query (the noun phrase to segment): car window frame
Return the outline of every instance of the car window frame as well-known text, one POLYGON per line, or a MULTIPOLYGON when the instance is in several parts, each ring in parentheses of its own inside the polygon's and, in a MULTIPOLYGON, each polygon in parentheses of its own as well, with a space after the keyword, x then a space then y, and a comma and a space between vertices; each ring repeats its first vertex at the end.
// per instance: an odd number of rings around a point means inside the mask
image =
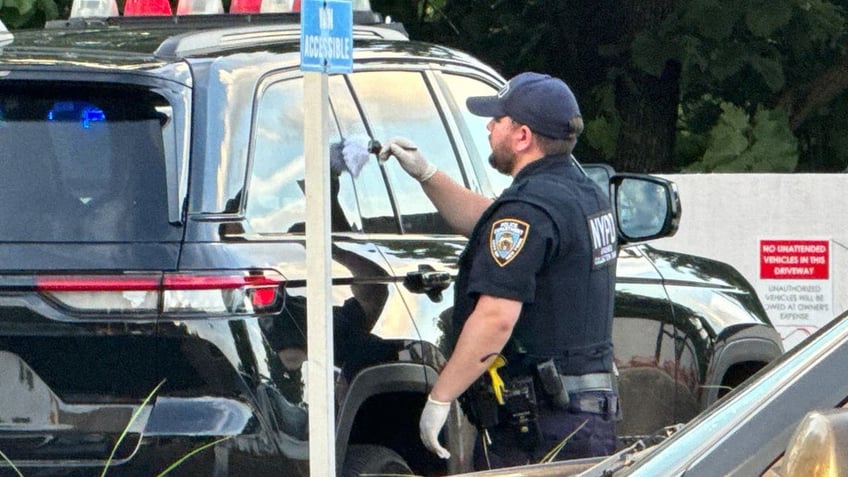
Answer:
POLYGON ((491 167, 488 163, 488 155, 490 151, 478 151, 472 135, 475 134, 465 118, 465 111, 466 105, 453 95, 453 91, 446 81, 445 76, 461 76, 488 85, 496 92, 505 84, 505 80, 483 70, 470 68, 467 64, 460 67, 454 65, 442 65, 432 72, 434 84, 438 86, 445 105, 445 111, 450 113, 445 120, 450 124, 456 146, 460 151, 459 155, 464 164, 464 169, 469 175, 474 177, 476 181, 467 183, 466 187, 490 198, 495 198, 498 194, 489 177, 492 172, 491 167), (461 145, 457 142, 456 138, 461 138, 461 145))
MULTIPOLYGON (((384 62, 372 60, 355 64, 352 74, 364 72, 411 72, 420 74, 444 129, 447 141, 454 153, 463 186, 478 193, 494 198, 496 194, 489 180, 486 158, 488 151, 476 151, 470 126, 463 117, 461 98, 455 98, 443 75, 455 75, 478 81, 496 90, 505 82, 494 73, 460 64, 436 64, 409 59, 405 61, 392 58, 389 66, 384 62)), ((257 112, 262 94, 271 84, 288 80, 303 80, 302 72, 288 68, 266 71, 255 84, 247 164, 244 186, 247 193, 242 198, 238 213, 246 218, 246 206, 250 193, 250 177, 254 168, 257 112)), ((402 226, 402 215, 397 206, 397 197, 394 190, 399 186, 383 173, 383 182, 393 208, 394 219, 398 222, 398 235, 411 235, 402 226)), ((373 138, 372 121, 364 114, 348 74, 343 74, 344 79, 350 93, 359 110, 361 119, 369 136, 373 138)), ((262 233, 258 236, 287 234, 282 232, 262 233)), ((335 113, 330 107, 331 121, 336 121, 335 113)), ((373 234, 375 232, 350 232, 353 233, 373 234)))
MULTIPOLYGON (((457 129, 451 122, 452 115, 447 113, 444 92, 434 79, 432 75, 432 65, 428 63, 391 59, 391 66, 387 67, 385 63, 366 63, 354 69, 353 74, 363 73, 396 72, 420 74, 422 83, 437 114, 445 134, 447 142, 452 152, 460 176, 452 178, 465 187, 469 187, 470 177, 467 164, 463 159, 463 149, 457 143, 457 129)), ((384 174, 384 179, 393 204, 400 235, 454 235, 454 233, 429 233, 422 231, 407 231, 403 224, 403 214, 396 191, 404 185, 395 183, 389 174, 384 174)), ((356 102, 360 105, 360 111, 370 137, 379 141, 391 138, 374 137, 374 120, 367 115, 355 87, 351 84, 351 90, 356 102)), ((474 177, 473 184, 477 183, 478 178, 474 177)), ((434 206, 433 213, 438 214, 434 206)))
POLYGON ((623 470, 623 475, 643 476, 692 474, 729 475, 759 475, 771 466, 785 451, 790 438, 801 418, 811 409, 832 409, 845 403, 848 396, 848 382, 842 380, 838 388, 820 385, 826 376, 842 376, 844 359, 848 352, 848 312, 846 312, 768 365, 687 424, 682 430, 676 433, 653 449, 631 467, 623 470))

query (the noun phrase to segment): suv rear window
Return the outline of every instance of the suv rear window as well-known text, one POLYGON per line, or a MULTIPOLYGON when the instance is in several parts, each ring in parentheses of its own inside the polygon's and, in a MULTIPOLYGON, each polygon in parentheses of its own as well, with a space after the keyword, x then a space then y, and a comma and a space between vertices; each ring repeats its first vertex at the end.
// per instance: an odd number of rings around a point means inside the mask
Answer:
POLYGON ((167 212, 163 127, 167 122, 169 108, 164 98, 148 90, 123 86, 96 86, 60 87, 55 84, 5 84, 0 91, 0 221, 0 241, 129 241, 162 239, 169 226, 167 212))

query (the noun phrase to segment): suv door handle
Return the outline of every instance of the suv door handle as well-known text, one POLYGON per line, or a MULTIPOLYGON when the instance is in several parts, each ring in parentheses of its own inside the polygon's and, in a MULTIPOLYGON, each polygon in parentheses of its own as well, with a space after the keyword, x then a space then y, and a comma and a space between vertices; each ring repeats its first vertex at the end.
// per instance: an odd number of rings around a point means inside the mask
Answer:
POLYGON ((415 293, 425 293, 435 302, 440 302, 442 299, 442 291, 450 286, 452 279, 449 272, 441 271, 436 271, 432 266, 424 264, 418 266, 418 271, 408 272, 404 280, 404 284, 406 288, 415 293))

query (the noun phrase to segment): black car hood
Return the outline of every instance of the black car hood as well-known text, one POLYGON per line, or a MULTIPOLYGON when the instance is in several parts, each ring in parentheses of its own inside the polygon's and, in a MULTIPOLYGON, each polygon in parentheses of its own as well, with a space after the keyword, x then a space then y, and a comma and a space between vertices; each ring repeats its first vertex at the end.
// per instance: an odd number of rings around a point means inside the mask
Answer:
POLYGON ((725 263, 701 257, 661 250, 645 245, 639 245, 639 250, 651 263, 662 280, 667 294, 678 315, 681 311, 690 316, 697 316, 704 327, 712 336, 718 337, 733 330, 758 325, 766 325, 771 329, 771 324, 766 312, 754 288, 736 269, 725 263))

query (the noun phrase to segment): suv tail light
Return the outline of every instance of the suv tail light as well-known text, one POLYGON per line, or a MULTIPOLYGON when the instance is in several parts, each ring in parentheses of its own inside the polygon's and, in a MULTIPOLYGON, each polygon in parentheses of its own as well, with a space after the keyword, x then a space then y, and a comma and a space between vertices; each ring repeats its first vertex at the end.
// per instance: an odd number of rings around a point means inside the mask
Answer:
POLYGON ((179 0, 177 11, 177 15, 209 14, 219 14, 224 13, 223 5, 221 0, 179 0))
POLYGON ((168 0, 127 0, 124 6, 123 14, 126 16, 141 16, 172 15, 171 5, 168 0))
POLYGON ((283 292, 285 281, 281 274, 269 270, 239 272, 147 273, 112 275, 65 275, 41 276, 36 278, 36 289, 58 305, 70 311, 88 314, 119 315, 133 314, 140 315, 162 314, 168 316, 185 316, 246 315, 276 313, 280 311, 284 303, 283 292))

